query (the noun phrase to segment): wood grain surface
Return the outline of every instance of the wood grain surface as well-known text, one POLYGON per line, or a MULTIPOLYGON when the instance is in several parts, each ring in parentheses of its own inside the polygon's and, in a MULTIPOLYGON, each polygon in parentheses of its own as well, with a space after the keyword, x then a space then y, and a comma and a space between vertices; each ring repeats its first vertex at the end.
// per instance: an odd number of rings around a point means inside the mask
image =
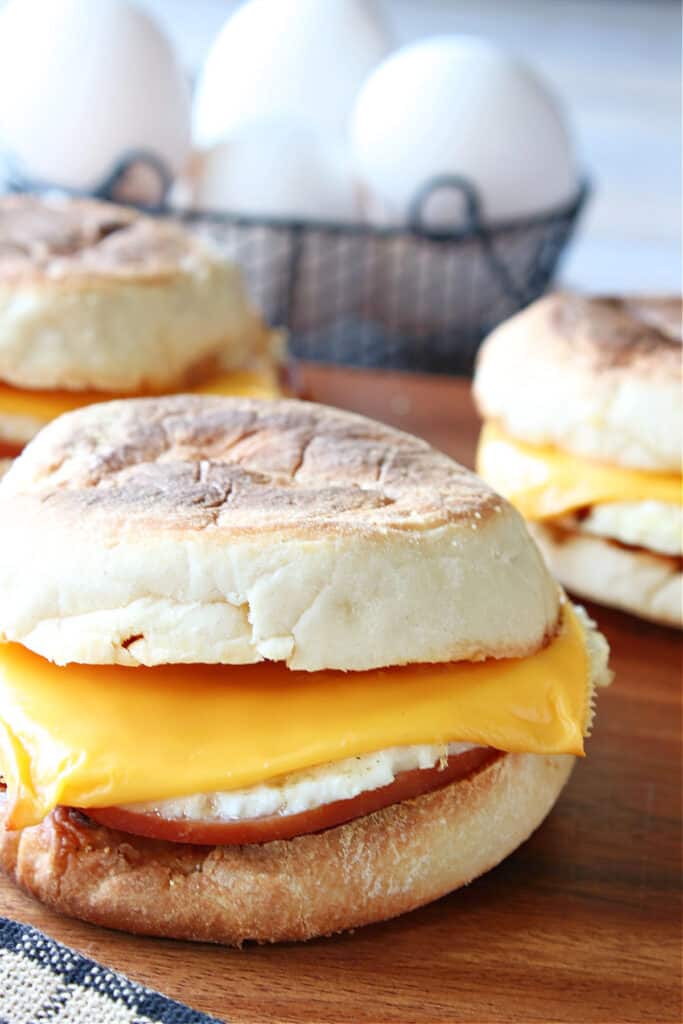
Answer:
MULTIPOLYGON (((332 939, 278 947, 247 947, 240 951, 126 936, 58 917, 0 880, 0 912, 38 927, 67 944, 171 996, 232 1022, 456 1022, 667 1022, 681 1021, 681 640, 679 635, 597 607, 591 610, 611 642, 616 681, 600 698, 595 731, 564 795, 542 828, 501 866, 467 888, 403 918, 332 939)), ((308 396, 363 412, 423 435, 470 466, 478 427, 466 382, 383 373, 307 368, 301 378, 308 396)))

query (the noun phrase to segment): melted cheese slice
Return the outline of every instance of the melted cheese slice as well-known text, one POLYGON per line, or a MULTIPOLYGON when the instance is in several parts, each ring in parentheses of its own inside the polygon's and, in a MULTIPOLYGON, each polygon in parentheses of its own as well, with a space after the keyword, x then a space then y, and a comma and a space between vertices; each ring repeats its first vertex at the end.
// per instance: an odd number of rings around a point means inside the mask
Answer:
POLYGON ((528 520, 540 520, 553 518, 580 508, 616 502, 655 501, 676 505, 683 504, 682 478, 680 474, 633 470, 583 459, 546 446, 537 446, 514 440, 493 424, 487 422, 482 429, 477 456, 477 472, 497 490, 511 501, 528 520))
MULTIPOLYGON (((70 391, 28 390, 13 387, 0 382, 0 414, 27 417, 46 423, 64 413, 99 402, 132 396, 122 394, 92 391, 70 391)), ((277 366, 264 364, 260 367, 218 373, 199 384, 185 389, 188 393, 260 398, 273 398, 281 396, 277 366)))
POLYGON ((79 807, 110 806, 248 787, 302 769, 394 746, 461 741, 510 751, 581 754, 590 708, 590 665, 583 629, 567 604, 559 632, 550 644, 529 658, 412 666, 362 672, 295 672, 278 663, 243 666, 163 666, 151 668, 71 665, 59 668, 16 644, 0 646, 0 764, 11 804, 10 827, 21 828, 38 822, 59 803, 79 807))

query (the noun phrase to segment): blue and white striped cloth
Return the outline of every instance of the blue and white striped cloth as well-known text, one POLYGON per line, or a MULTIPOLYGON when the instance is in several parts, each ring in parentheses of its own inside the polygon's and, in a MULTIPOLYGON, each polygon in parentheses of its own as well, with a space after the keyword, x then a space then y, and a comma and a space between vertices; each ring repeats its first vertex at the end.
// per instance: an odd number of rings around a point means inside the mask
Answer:
POLYGON ((66 1024, 71 1021, 86 1024, 221 1024, 217 1020, 161 995, 71 950, 31 927, 0 918, 0 1024, 66 1024))

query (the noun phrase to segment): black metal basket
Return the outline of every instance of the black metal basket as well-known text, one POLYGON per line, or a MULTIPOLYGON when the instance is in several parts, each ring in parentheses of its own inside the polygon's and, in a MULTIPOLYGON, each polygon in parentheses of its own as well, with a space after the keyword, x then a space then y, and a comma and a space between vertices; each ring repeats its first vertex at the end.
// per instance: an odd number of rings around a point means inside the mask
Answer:
MULTIPOLYGON (((170 178, 155 156, 138 152, 125 155, 91 194, 108 199, 121 199, 121 186, 133 166, 141 163, 158 176, 160 203, 152 212, 174 217, 214 243, 243 268, 252 297, 270 323, 288 328, 291 354, 296 358, 363 366, 378 366, 435 372, 470 373, 481 339, 497 324, 541 295, 551 282, 561 254, 577 222, 590 188, 585 180, 571 203, 545 214, 492 225, 483 224, 477 192, 466 179, 444 175, 429 181, 415 198, 406 228, 380 228, 358 225, 266 219, 214 211, 179 212, 163 204, 170 178), (425 202, 438 190, 456 190, 461 196, 465 216, 457 231, 433 230, 424 219, 425 202)), ((8 184, 12 190, 47 190, 46 183, 29 182, 15 172, 8 184)))

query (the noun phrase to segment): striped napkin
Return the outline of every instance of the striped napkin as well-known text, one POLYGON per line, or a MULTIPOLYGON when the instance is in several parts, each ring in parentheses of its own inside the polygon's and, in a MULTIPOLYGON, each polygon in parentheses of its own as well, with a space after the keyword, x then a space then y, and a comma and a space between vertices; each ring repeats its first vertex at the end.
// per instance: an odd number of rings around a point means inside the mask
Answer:
POLYGON ((94 1024, 221 1024, 217 1020, 161 995, 65 947, 33 928, 0 917, 0 1024, 65 1024, 71 1022, 94 1024))

